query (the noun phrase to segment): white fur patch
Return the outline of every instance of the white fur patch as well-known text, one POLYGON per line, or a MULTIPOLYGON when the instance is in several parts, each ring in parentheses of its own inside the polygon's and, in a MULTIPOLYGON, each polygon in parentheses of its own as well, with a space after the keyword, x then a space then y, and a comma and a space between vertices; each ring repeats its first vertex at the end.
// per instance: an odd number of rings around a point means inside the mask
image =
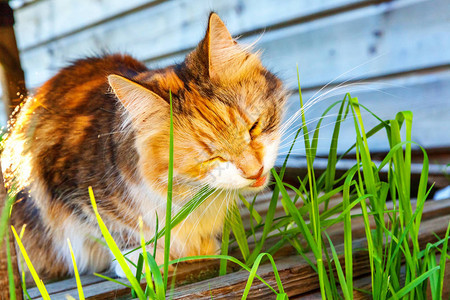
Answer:
POLYGON ((106 270, 111 263, 112 257, 104 246, 100 244, 96 244, 95 238, 100 238, 101 236, 99 232, 93 232, 89 227, 85 226, 72 218, 67 218, 64 224, 64 229, 59 239, 57 240, 59 245, 55 245, 55 249, 57 250, 59 255, 63 258, 69 268, 70 273, 73 273, 73 264, 71 254, 68 246, 67 239, 70 240, 77 265, 78 271, 81 273, 92 273, 106 270))
POLYGON ((269 172, 271 168, 273 168, 274 167, 277 156, 280 141, 278 137, 277 139, 269 141, 265 143, 265 155, 263 159, 264 163, 264 173, 269 172))
MULTIPOLYGON (((243 177, 241 172, 233 163, 229 162, 221 162, 217 163, 216 167, 210 171, 205 180, 207 184, 213 187, 221 189, 231 190, 247 188, 255 181, 243 177)), ((278 138, 274 140, 268 138, 264 143, 265 155, 264 153, 263 161, 264 167, 263 174, 267 174, 274 165, 276 160, 278 150, 279 142, 278 138)))
POLYGON ((225 189, 236 189, 243 188, 251 184, 254 181, 242 177, 241 172, 233 163, 229 162, 221 162, 217 163, 216 167, 209 172, 206 179, 209 185, 216 188, 225 189))

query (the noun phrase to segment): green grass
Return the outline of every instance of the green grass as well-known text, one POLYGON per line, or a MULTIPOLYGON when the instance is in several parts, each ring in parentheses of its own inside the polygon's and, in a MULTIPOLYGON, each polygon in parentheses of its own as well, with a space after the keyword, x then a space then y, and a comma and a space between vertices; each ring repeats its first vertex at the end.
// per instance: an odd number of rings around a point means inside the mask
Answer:
MULTIPOLYGON (((93 191, 89 190, 92 206, 105 241, 129 280, 129 285, 99 274, 103 278, 122 284, 132 290, 132 296, 141 299, 164 299, 169 296, 173 286, 168 283, 169 265, 189 260, 208 259, 220 259, 219 275, 227 274, 227 263, 231 262, 250 273, 241 299, 246 298, 255 279, 260 280, 275 294, 277 299, 287 299, 273 256, 283 245, 291 245, 317 274, 323 299, 352 299, 355 288, 353 273, 355 252, 362 249, 354 249, 352 231, 353 217, 363 218, 372 289, 365 291, 375 299, 426 299, 428 287, 431 291, 432 299, 442 299, 445 264, 449 261, 448 248, 450 222, 444 238, 421 248, 418 240, 424 204, 430 191, 428 187, 428 157, 423 147, 423 166, 417 194, 411 196, 411 149, 415 144, 412 140, 412 113, 407 111, 398 113, 392 120, 381 120, 355 98, 348 94, 343 99, 332 104, 323 114, 312 131, 308 129, 299 82, 299 98, 302 111, 299 127, 281 170, 271 170, 273 178, 273 192, 266 215, 262 217, 254 208, 256 198, 247 199, 240 194, 239 200, 250 213, 250 229, 246 230, 239 209, 234 205, 228 212, 223 229, 221 255, 188 257, 169 262, 170 236, 171 230, 202 204, 214 191, 205 187, 177 213, 172 215, 173 137, 173 114, 171 109, 170 141, 167 204, 164 228, 155 230, 154 238, 144 241, 141 219, 141 246, 133 251, 141 251, 135 274, 128 266, 127 259, 116 245, 97 210, 93 191), (321 176, 315 176, 314 165, 322 120, 333 110, 337 111, 328 157, 327 169, 321 176), (289 156, 296 142, 302 139, 305 150, 307 165, 307 177, 298 179, 297 185, 287 184, 283 180, 289 156), (384 132, 391 148, 380 164, 376 165, 371 158, 368 139, 378 132, 384 132), (352 121, 356 137, 354 145, 338 158, 337 151, 341 127, 344 120, 352 121), (355 152, 356 164, 340 177, 336 177, 336 163, 348 152, 355 152), (344 231, 343 253, 338 253, 332 239, 327 232, 329 227, 340 223, 344 231), (276 288, 257 275, 257 270, 264 261, 270 263, 274 272, 276 288), (164 263, 161 267, 155 262, 156 242, 163 237, 165 246, 164 263), (365 128, 361 110, 365 111, 379 123, 369 130, 365 128), (285 214, 275 218, 275 211, 280 198, 285 214), (241 261, 229 255, 229 249, 238 249, 242 257, 241 261), (382 181, 380 174, 383 167, 388 169, 388 181, 382 181), (342 196, 342 202, 331 205, 330 199, 335 196, 342 196), (393 208, 388 210, 386 202, 392 198, 393 208), (153 253, 148 253, 148 246, 153 243, 153 253), (351 212, 356 208, 362 210, 358 215, 351 212), (410 201, 417 198, 415 209, 410 201), (336 276, 331 269, 336 269, 336 276)), ((17 234, 13 227, 13 231, 26 262, 43 297, 48 297, 45 287, 35 273, 17 234)), ((5 234, 7 215, 5 212, 0 219, 0 234, 5 234)), ((78 276, 76 272, 80 300, 84 297, 78 276)), ((7 207, 13 202, 9 196, 7 207)), ((74 270, 77 264, 73 256, 74 270)))

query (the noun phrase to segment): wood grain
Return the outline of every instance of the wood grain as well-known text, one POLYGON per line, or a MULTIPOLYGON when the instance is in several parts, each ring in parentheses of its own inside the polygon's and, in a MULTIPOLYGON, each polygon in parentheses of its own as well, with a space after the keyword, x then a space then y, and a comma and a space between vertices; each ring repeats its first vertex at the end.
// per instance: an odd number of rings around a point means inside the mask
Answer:
MULTIPOLYGON (((441 49, 446 48, 449 42, 446 32, 448 9, 445 0, 427 1, 413 1, 403 0, 385 4, 374 5, 293 25, 277 29, 264 33, 257 45, 264 51, 263 60, 269 67, 280 74, 291 86, 295 84, 296 62, 300 65, 302 82, 304 87, 326 83, 336 77, 343 74, 342 79, 384 74, 404 70, 416 69, 425 66, 444 64, 449 62, 449 54, 441 49), (349 71, 358 66, 357 70, 349 71)), ((213 8, 199 1, 189 5, 182 1, 168 1, 147 10, 143 10, 108 23, 66 37, 22 53, 28 80, 31 86, 39 85, 68 61, 77 57, 106 49, 110 51, 126 51, 157 66, 165 63, 159 59, 165 57, 166 63, 171 63, 176 57, 170 57, 170 53, 176 54, 192 48, 203 37, 206 17, 211 8, 216 9, 223 17, 227 24, 230 18, 230 31, 236 35, 241 35, 243 24, 267 20, 265 24, 260 22, 261 30, 266 26, 281 21, 281 19, 270 20, 266 18, 270 11, 273 16, 282 11, 295 13, 297 18, 309 14, 328 9, 330 5, 317 7, 314 11, 302 10, 303 6, 295 8, 288 5, 270 5, 256 1, 247 3, 234 22, 233 13, 240 10, 237 2, 215 2, 213 8)), ((242 38, 242 42, 254 42, 260 34, 242 38)), ((348 5, 349 1, 341 1, 341 5, 348 5)), ((284 13, 283 20, 290 18, 284 13)))

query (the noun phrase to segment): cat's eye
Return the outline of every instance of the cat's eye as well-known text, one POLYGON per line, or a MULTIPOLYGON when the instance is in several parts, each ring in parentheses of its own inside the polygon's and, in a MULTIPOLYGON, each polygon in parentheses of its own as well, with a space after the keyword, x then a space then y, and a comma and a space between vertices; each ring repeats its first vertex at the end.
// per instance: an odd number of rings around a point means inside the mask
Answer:
POLYGON ((261 134, 262 130, 262 128, 260 120, 257 120, 252 126, 249 130, 250 136, 253 139, 257 137, 257 136, 261 134))

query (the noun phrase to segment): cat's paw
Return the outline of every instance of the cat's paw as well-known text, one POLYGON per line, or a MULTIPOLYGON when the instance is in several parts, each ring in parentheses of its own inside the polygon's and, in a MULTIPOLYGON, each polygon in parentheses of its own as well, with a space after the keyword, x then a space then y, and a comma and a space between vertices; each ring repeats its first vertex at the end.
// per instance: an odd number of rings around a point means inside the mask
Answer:
MULTIPOLYGON (((197 256, 202 255, 200 256, 215 255, 220 254, 220 244, 219 242, 216 238, 212 237, 210 238, 204 238, 201 240, 201 244, 197 247, 189 249, 188 250, 186 254, 186 256, 197 256)), ((186 261, 189 262, 195 262, 199 260, 193 260, 191 261, 186 261)))
POLYGON ((127 276, 126 277, 125 273, 120 265, 120 264, 116 261, 113 262, 113 267, 114 273, 115 273, 117 277, 122 278, 126 278, 127 276))
MULTIPOLYGON (((125 256, 125 254, 129 252, 132 249, 125 251, 121 253, 129 260, 126 260, 126 262, 133 275, 136 275, 136 269, 135 265, 137 265, 140 253, 137 251, 135 251, 125 256), (134 263, 132 265, 131 261, 132 262, 134 263)), ((112 267, 116 275, 121 278, 126 278, 126 275, 122 267, 117 260, 114 260, 113 263, 112 267)))

